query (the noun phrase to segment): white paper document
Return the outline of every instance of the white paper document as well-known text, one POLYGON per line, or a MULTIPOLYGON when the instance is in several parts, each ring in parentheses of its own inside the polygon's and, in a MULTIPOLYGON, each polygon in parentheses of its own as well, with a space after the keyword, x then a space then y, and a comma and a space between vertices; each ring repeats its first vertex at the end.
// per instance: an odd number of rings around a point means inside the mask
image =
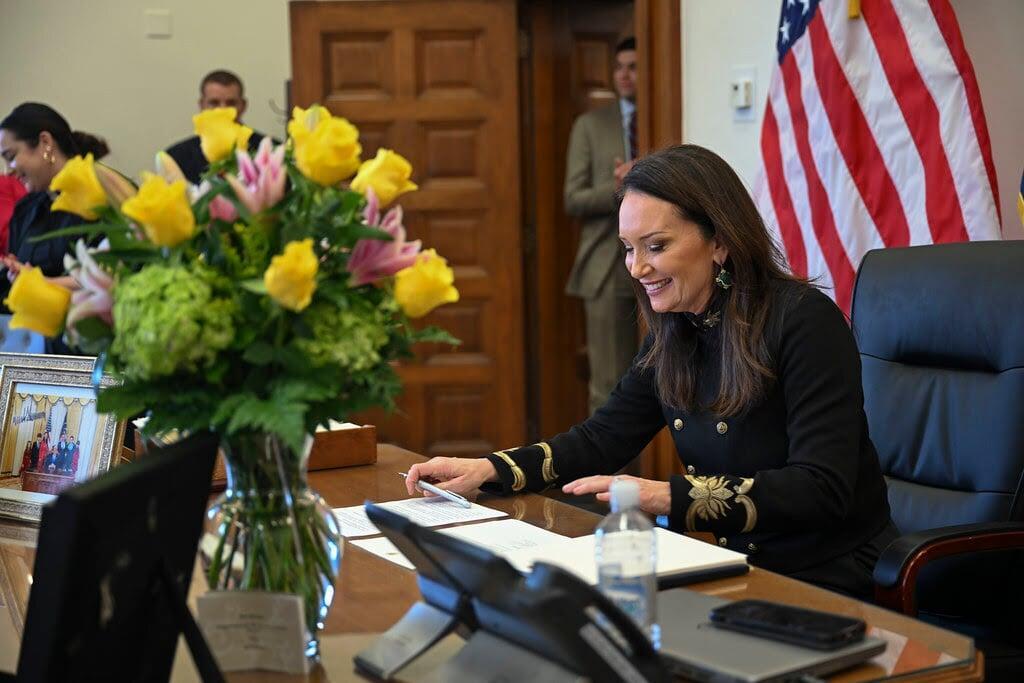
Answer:
MULTIPOLYGON (((546 544, 564 542, 571 539, 516 519, 507 519, 468 525, 438 530, 440 532, 483 547, 499 555, 512 551, 538 548, 546 544)), ((387 538, 376 538, 352 541, 353 544, 365 550, 409 569, 415 568, 387 538)))
POLYGON ((384 559, 410 570, 415 570, 414 566, 395 545, 385 537, 381 537, 350 541, 350 543, 384 559))
MULTIPOLYGON (((657 527, 655 531, 657 540, 657 577, 662 578, 746 564, 746 555, 657 527)), ((576 574, 582 579, 593 585, 597 584, 597 575, 595 555, 595 535, 588 535, 537 547, 520 549, 502 553, 516 568, 527 573, 535 562, 542 561, 557 565, 576 574)))
MULTIPOLYGON (((381 507, 406 517, 420 526, 432 527, 456 523, 468 522, 507 516, 507 513, 474 503, 467 509, 453 502, 439 497, 415 497, 377 504, 381 507)), ((347 538, 373 535, 381 533, 367 517, 362 505, 343 508, 337 508, 333 510, 341 526, 342 535, 347 538)))

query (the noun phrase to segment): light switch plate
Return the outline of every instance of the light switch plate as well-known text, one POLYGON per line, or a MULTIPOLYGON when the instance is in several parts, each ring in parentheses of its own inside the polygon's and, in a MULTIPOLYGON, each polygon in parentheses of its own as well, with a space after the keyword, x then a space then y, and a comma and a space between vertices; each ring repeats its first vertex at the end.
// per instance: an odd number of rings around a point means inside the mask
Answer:
POLYGON ((171 11, 167 9, 146 9, 143 16, 144 34, 147 38, 168 38, 172 37, 171 11))
POLYGON ((735 122, 752 122, 757 120, 757 105, 758 101, 756 79, 756 68, 752 66, 735 66, 731 67, 728 98, 735 122))

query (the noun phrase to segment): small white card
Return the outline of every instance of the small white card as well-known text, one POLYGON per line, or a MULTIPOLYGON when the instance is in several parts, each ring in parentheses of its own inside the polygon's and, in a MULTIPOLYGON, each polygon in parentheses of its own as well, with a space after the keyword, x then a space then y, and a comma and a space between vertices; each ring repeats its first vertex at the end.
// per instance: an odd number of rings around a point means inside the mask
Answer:
POLYGON ((309 673, 310 665, 304 653, 306 643, 303 600, 299 595, 257 591, 211 591, 199 597, 197 601, 200 626, 219 666, 224 672, 257 669, 297 674, 309 673))

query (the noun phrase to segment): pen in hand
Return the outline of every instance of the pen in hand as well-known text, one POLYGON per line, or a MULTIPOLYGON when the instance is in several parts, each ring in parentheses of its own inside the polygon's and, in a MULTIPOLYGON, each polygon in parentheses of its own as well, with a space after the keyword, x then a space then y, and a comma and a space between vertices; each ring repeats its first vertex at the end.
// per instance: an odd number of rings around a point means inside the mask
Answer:
MULTIPOLYGON (((440 496, 465 508, 472 508, 472 503, 462 496, 456 493, 442 489, 429 483, 420 480, 416 482, 416 486, 419 490, 431 493, 440 496)), ((408 473, 401 472, 397 473, 404 478, 408 477, 408 473)))

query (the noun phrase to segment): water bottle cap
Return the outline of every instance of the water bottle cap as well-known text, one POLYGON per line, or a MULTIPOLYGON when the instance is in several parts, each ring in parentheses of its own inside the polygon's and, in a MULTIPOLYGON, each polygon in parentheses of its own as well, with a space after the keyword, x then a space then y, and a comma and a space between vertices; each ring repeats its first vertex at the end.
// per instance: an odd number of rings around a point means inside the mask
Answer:
POLYGON ((614 511, 638 507, 640 498, 640 486, 635 480, 615 478, 612 483, 610 489, 612 510, 614 511))

